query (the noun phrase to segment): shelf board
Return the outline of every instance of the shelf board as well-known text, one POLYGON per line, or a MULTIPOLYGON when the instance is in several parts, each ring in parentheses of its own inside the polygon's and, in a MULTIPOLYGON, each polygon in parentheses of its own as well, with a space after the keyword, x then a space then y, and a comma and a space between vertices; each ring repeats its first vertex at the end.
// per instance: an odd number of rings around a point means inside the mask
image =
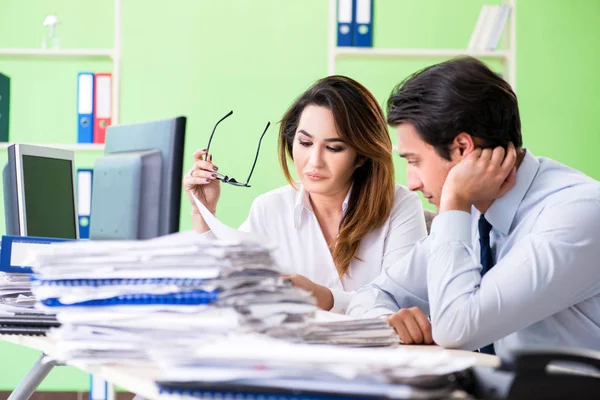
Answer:
POLYGON ((413 57, 417 58, 428 57, 444 57, 467 56, 479 57, 500 58, 502 59, 510 57, 510 52, 506 50, 486 51, 477 51, 462 49, 409 49, 377 48, 345 47, 336 47, 335 54, 336 57, 347 56, 369 56, 392 57, 413 57))
POLYGON ((54 56, 85 57, 107 57, 112 58, 114 53, 113 49, 42 49, 28 48, 30 49, 22 48, 0 48, 0 55, 17 56, 54 56))
MULTIPOLYGON (((84 143, 62 144, 57 144, 35 143, 22 143, 25 144, 30 144, 40 146, 48 147, 57 148, 75 151, 104 151, 104 144, 90 144, 84 143)), ((13 143, 8 143, 0 143, 0 150, 3 150, 13 143)))

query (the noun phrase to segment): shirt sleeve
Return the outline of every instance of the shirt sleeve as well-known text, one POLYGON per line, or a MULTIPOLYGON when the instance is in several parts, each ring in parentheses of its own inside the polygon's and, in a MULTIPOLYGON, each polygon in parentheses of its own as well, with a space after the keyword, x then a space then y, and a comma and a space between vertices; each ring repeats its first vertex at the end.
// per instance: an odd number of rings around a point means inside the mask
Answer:
POLYGON ((265 230, 263 228, 263 223, 260 222, 264 221, 263 216, 264 216, 262 203, 261 203, 260 197, 253 201, 247 218, 240 226, 238 230, 246 232, 258 233, 263 236, 267 237, 265 230))
POLYGON ((425 221, 424 213, 421 201, 417 194, 410 192, 405 194, 401 200, 395 206, 390 217, 390 227, 385 239, 382 266, 382 270, 386 270, 401 259, 411 251, 417 242, 427 236, 427 231, 425 221))
POLYGON ((427 267, 427 279, 434 341, 442 346, 467 349, 476 349, 500 339, 563 310, 600 292, 600 283, 596 261, 600 258, 600 206, 597 200, 575 199, 569 202, 548 207, 537 217, 533 231, 521 239, 482 279, 480 275, 481 267, 478 256, 474 253, 471 242, 471 214, 459 211, 448 211, 437 216, 432 225, 431 242, 431 254, 427 267))
POLYGON ((428 237, 417 242, 411 251, 386 269, 373 281, 356 292, 350 300, 346 313, 351 316, 362 318, 378 317, 395 313, 401 308, 419 307, 424 313, 429 314, 429 307, 427 299, 426 274, 428 247, 428 237))
POLYGON ((334 303, 333 308, 329 311, 337 313, 345 313, 351 298, 357 292, 348 292, 343 290, 330 288, 334 299, 334 303))

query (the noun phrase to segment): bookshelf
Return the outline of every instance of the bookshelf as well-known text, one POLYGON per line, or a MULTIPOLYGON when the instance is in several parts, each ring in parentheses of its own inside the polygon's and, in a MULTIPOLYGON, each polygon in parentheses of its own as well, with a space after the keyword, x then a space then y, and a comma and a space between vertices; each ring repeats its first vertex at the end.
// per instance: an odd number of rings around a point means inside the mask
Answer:
MULTIPOLYGON (((36 143, 30 143, 33 145, 49 147, 62 149, 74 151, 104 151, 104 143, 98 144, 78 143, 68 144, 36 143)), ((0 143, 0 150, 7 150, 8 146, 15 143, 0 143)), ((24 144, 29 144, 27 143, 21 143, 24 144)))
MULTIPOLYGON (((122 0, 113 0, 113 47, 109 49, 53 49, 19 48, 0 48, 0 57, 16 57, 37 58, 42 57, 51 59, 67 57, 72 58, 109 58, 112 62, 112 86, 111 101, 112 107, 111 124, 116 125, 119 123, 120 111, 121 64, 122 54, 122 0)), ((41 145, 79 151, 99 151, 104 149, 104 144, 91 144, 74 143, 70 144, 39 144, 41 145)), ((0 143, 0 149, 6 149, 9 143, 0 143)), ((72 140, 76 140, 76 131, 72 140)))
POLYGON ((0 48, 0 55, 15 56, 60 56, 83 57, 106 57, 113 58, 113 49, 38 49, 0 48))
MULTIPOLYGON (((495 59, 501 62, 505 78, 511 85, 516 92, 516 0, 504 0, 503 4, 511 5, 511 11, 503 33, 502 42, 503 50, 485 51, 471 51, 466 49, 428 49, 392 48, 337 47, 337 0, 329 0, 329 30, 328 53, 328 75, 334 75, 336 70, 336 61, 340 58, 443 58, 449 58, 464 55, 485 59, 495 59)), ((476 21, 472 21, 474 29, 476 21)), ((469 38, 464 38, 466 43, 469 38)))

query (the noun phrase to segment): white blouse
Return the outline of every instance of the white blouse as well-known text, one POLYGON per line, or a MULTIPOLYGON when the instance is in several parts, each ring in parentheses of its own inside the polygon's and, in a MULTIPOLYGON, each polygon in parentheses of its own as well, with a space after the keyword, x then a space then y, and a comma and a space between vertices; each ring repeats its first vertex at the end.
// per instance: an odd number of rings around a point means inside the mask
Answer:
MULTIPOLYGON (((363 237, 356 258, 351 262, 347 273, 340 279, 338 272, 318 221, 312 209, 307 192, 301 187, 297 191, 289 185, 261 195, 254 200, 247 220, 240 226, 240 230, 256 233, 266 237, 278 246, 274 254, 276 260, 281 267, 292 273, 303 275, 318 284, 328 287, 332 292, 334 299, 334 307, 331 311, 344 313, 354 291, 369 283, 385 269, 407 254, 417 242, 427 235, 422 205, 418 196, 400 185, 396 185, 394 204, 390 215, 384 225, 363 237)), ((343 213, 347 209, 350 191, 343 202, 343 213)))

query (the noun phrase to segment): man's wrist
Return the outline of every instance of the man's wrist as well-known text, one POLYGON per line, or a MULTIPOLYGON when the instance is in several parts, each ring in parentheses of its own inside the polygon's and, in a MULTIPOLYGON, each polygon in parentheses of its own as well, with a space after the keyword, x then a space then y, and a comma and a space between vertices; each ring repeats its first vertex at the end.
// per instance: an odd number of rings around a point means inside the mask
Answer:
POLYGON ((460 196, 455 194, 452 194, 444 196, 443 194, 440 204, 439 213, 453 210, 469 212, 471 211, 471 206, 472 206, 471 202, 460 196))

